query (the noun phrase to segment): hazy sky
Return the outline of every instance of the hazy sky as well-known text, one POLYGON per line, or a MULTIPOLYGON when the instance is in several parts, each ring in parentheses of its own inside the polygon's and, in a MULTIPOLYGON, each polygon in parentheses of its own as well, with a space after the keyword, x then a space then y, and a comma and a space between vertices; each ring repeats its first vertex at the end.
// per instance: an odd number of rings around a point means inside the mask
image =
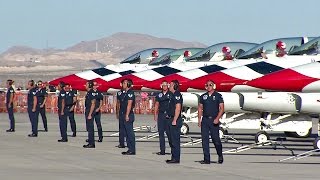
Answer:
POLYGON ((14 45, 25 45, 37 48, 45 48, 48 41, 49 47, 60 48, 65 48, 83 40, 92 40, 108 36, 118 32, 130 32, 150 34, 159 37, 167 37, 185 41, 198 41, 210 45, 225 41, 242 41, 261 42, 272 38, 294 36, 320 36, 319 10, 320 6, 320 0, 307 0, 303 1, 289 0, 227 0, 221 1, 207 0, 87 0, 0 0, 0 53, 14 45))

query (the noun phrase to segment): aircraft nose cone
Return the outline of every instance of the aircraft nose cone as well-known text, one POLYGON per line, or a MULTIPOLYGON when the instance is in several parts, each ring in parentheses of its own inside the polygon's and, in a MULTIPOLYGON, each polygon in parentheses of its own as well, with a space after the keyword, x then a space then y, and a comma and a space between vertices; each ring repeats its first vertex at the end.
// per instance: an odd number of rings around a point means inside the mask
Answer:
POLYGON ((316 78, 309 77, 299 73, 291 69, 287 69, 267 75, 250 81, 246 83, 247 85, 267 90, 284 91, 300 91, 307 85, 317 80, 316 78))
POLYGON ((88 80, 79 77, 74 74, 66 76, 59 78, 55 79, 49 82, 50 85, 52 85, 56 86, 62 81, 71 85, 73 89, 80 90, 85 90, 85 87, 84 87, 87 81, 88 80), (81 89, 76 89, 79 88, 81 89))

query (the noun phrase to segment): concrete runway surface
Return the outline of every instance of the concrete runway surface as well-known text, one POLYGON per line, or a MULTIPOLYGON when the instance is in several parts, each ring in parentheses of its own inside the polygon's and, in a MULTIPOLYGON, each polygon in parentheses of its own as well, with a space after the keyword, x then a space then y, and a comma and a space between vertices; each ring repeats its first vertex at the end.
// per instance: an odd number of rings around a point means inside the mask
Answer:
MULTIPOLYGON (((275 151, 270 145, 234 154, 224 154, 225 163, 221 165, 214 163, 207 165, 202 165, 197 162, 203 159, 201 144, 183 147, 180 165, 167 165, 164 160, 170 159, 170 155, 164 156, 155 155, 159 150, 158 138, 137 142, 137 156, 124 156, 120 153, 128 149, 119 149, 115 147, 118 143, 118 136, 109 136, 117 132, 118 124, 115 115, 102 115, 102 119, 104 134, 104 141, 96 144, 96 149, 83 149, 86 137, 84 115, 76 115, 77 127, 77 137, 69 137, 69 142, 65 143, 56 142, 60 137, 57 114, 48 114, 48 122, 49 132, 40 132, 37 138, 26 137, 30 133, 31 127, 27 114, 21 113, 16 113, 16 133, 5 133, 9 126, 7 114, 0 113, 0 180, 27 179, 43 179, 48 180, 55 179, 78 180, 87 179, 91 180, 98 179, 176 179, 194 180, 199 179, 282 179, 319 179, 320 156, 312 156, 304 159, 279 163, 279 160, 291 156, 291 152, 279 145, 275 151)), ((229 141, 223 143, 224 151, 241 146, 243 144, 250 144, 254 142, 254 131, 233 130, 229 133, 241 143, 239 144, 229 141)), ((287 138, 284 144, 296 154, 312 149, 312 138, 287 138)), ((155 126, 152 115, 136 115, 135 126, 146 125, 155 126)), ((195 124, 191 124, 189 137, 196 139, 200 137, 199 129, 195 124)), ((136 139, 152 134, 148 131, 136 132, 136 139)), ((212 143, 211 148, 211 161, 217 161, 216 153, 212 143)), ((271 139, 285 136, 280 133, 271 133, 271 139)), ((182 143, 190 142, 190 138, 182 137, 182 143)), ((39 122, 39 130, 43 129, 42 121, 40 117, 39 122)), ((71 135, 69 121, 68 123, 68 134, 71 135)), ((166 152, 171 152, 169 147, 166 152)))

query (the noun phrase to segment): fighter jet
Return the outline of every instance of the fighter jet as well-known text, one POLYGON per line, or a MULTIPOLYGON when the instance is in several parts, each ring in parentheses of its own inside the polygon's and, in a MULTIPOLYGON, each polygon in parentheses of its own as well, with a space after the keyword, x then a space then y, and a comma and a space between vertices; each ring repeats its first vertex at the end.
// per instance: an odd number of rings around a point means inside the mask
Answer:
POLYGON ((112 76, 113 78, 117 78, 127 74, 144 70, 148 68, 148 63, 154 59, 174 50, 176 49, 168 48, 151 48, 138 52, 119 63, 114 65, 108 65, 104 67, 95 69, 74 74, 55 79, 49 82, 52 85, 58 85, 60 81, 62 81, 70 84, 73 89, 85 91, 85 83, 89 80, 95 79, 100 85, 99 90, 103 91, 104 86, 106 82, 105 78, 112 76))
MULTIPOLYGON (((250 86, 268 90, 278 91, 301 92, 319 92, 320 88, 320 75, 319 70, 320 68, 319 55, 318 55, 313 58, 313 63, 303 65, 286 69, 276 72, 270 74, 253 80, 245 83, 250 86)), ((290 54, 299 54, 297 53, 308 55, 307 57, 311 55, 319 54, 319 46, 320 37, 319 37, 302 46, 298 48, 290 54)))
MULTIPOLYGON (((217 90, 222 91, 229 91, 233 90, 240 91, 256 91, 257 89, 245 85, 237 86, 249 80, 251 80, 273 72, 311 62, 313 57, 290 56, 278 57, 269 57, 269 59, 255 59, 227 61, 218 62, 216 65, 210 65, 187 71, 176 73, 156 80, 148 83, 144 83, 143 91, 148 88, 160 90, 159 84, 164 80, 170 81, 174 79, 178 79, 180 83, 180 91, 189 91, 191 92, 205 89, 204 83, 209 79, 214 80, 217 86, 217 90)), ((272 48, 274 51, 276 42, 286 42, 289 44, 289 48, 292 49, 301 43, 306 38, 285 38, 283 39, 275 39, 261 44, 248 51, 253 53, 251 54, 246 52, 239 56, 242 57, 257 57, 256 50, 265 48, 268 52, 272 52, 272 48), (269 45, 273 43, 273 46, 269 45)))
MULTIPOLYGON (((123 79, 128 78, 132 79, 134 83, 133 90, 141 90, 144 84, 148 82, 153 81, 157 79, 166 77, 172 74, 185 71, 199 67, 208 66, 207 71, 222 70, 223 66, 219 68, 216 66, 209 66, 211 64, 216 64, 222 61, 224 57, 220 50, 224 47, 228 47, 234 50, 234 57, 242 53, 247 50, 248 50, 257 45, 258 44, 243 42, 227 42, 225 43, 221 43, 213 45, 199 52, 193 56, 182 62, 172 63, 166 66, 155 68, 148 70, 130 74, 110 81, 108 82, 108 86, 113 89, 120 89, 120 83, 123 79)), ((241 64, 240 60, 238 64, 241 64)), ((228 64, 227 62, 223 64, 228 64)), ((159 86, 160 82, 158 85, 159 86)))

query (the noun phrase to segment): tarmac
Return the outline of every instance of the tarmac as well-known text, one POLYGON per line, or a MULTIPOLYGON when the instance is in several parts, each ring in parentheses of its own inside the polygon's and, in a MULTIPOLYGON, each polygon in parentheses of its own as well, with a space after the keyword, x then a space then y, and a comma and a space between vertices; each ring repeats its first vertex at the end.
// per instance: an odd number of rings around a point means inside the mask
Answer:
MULTIPOLYGON (((9 128, 8 114, 0 113, 0 180, 7 180, 21 179, 28 180, 42 179, 49 180, 57 179, 61 180, 104 179, 182 179, 186 180, 205 179, 289 179, 319 179, 320 154, 302 159, 283 162, 278 161, 282 159, 292 156, 291 151, 281 146, 274 147, 270 146, 259 147, 234 154, 224 154, 224 164, 216 164, 217 157, 213 144, 211 146, 211 160, 214 162, 209 165, 203 165, 198 162, 203 159, 201 143, 191 146, 182 146, 181 164, 170 165, 165 163, 165 159, 170 159, 170 155, 160 156, 154 154, 159 151, 158 138, 137 141, 137 156, 124 156, 120 153, 128 149, 119 149, 115 147, 118 143, 118 136, 110 136, 118 131, 118 124, 114 114, 106 114, 102 115, 104 138, 102 143, 96 142, 96 149, 85 149, 81 146, 86 144, 87 132, 85 132, 85 125, 84 114, 76 115, 77 129, 77 137, 68 137, 69 142, 65 143, 56 142, 60 137, 57 114, 48 113, 48 132, 40 131, 37 138, 27 137, 30 132, 31 128, 27 113, 16 113, 16 132, 10 133, 4 131, 9 128)), ((254 143, 255 131, 232 130, 228 133, 241 143, 236 143, 230 140, 223 143, 224 151, 238 147, 242 145, 254 143)), ((312 149, 313 138, 288 138, 282 143, 296 154, 312 149)), ((153 133, 155 123, 152 115, 136 115, 135 126, 147 125, 152 128, 136 133, 136 140, 153 133)), ((190 136, 181 138, 182 143, 186 143, 193 139, 200 138, 200 129, 194 124, 190 124, 190 136)), ((271 140, 285 135, 281 133, 271 133, 271 140)), ((38 129, 43 130, 43 125, 40 116, 38 129)), ((68 134, 71 135, 70 126, 68 122, 68 134)), ((167 143, 167 152, 171 151, 167 143)))

